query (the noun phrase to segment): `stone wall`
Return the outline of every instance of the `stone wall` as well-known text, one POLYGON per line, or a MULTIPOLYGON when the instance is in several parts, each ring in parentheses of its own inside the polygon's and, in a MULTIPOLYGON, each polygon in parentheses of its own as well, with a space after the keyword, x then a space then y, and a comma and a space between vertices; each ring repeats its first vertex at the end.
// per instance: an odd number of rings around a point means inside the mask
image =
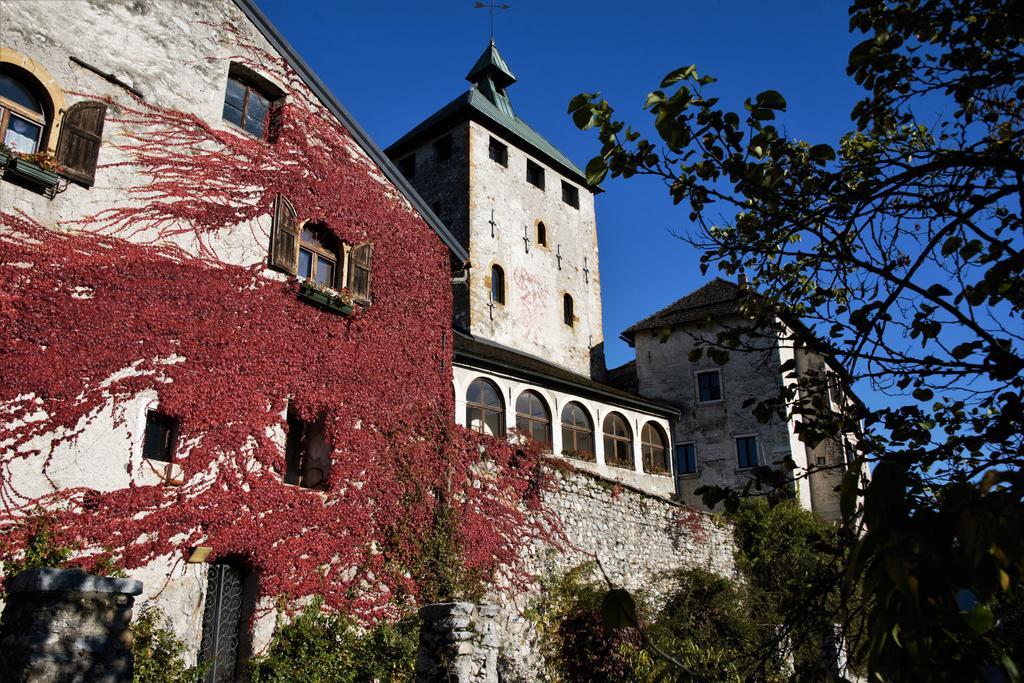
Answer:
MULTIPOLYGON (((702 568, 726 577, 736 577, 732 526, 714 514, 694 509, 588 472, 558 472, 556 489, 548 494, 546 503, 561 518, 566 538, 566 547, 560 551, 537 542, 526 550, 526 570, 540 577, 556 575, 590 561, 598 561, 613 584, 641 594, 656 604, 671 586, 668 575, 676 569, 702 568)), ((506 681, 533 681, 542 679, 544 665, 540 650, 539 634, 526 613, 540 598, 539 582, 523 593, 494 596, 501 609, 498 618, 498 631, 501 643, 499 671, 506 681)), ((604 580, 595 571, 594 580, 604 580)))
POLYGON ((0 625, 0 659, 4 681, 116 683, 131 681, 133 672, 129 627, 135 595, 142 593, 142 583, 136 580, 114 579, 91 575, 79 570, 64 570, 45 568, 24 572, 7 582, 7 600, 0 625))
POLYGON ((494 618, 499 613, 496 605, 476 605, 466 602, 447 602, 427 605, 420 609, 421 624, 419 640, 420 644, 416 664, 416 680, 420 683, 497 683, 498 639, 495 632, 494 618))

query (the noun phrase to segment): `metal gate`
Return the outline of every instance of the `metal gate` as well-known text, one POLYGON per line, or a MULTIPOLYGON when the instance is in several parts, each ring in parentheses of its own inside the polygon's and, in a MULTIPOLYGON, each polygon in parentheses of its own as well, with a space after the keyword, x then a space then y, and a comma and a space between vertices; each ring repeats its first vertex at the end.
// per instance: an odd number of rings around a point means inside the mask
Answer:
POLYGON ((199 656, 200 661, 209 664, 205 677, 206 683, 221 683, 235 681, 239 648, 241 612, 242 608, 242 577, 238 567, 225 563, 210 564, 203 619, 203 630, 199 656))

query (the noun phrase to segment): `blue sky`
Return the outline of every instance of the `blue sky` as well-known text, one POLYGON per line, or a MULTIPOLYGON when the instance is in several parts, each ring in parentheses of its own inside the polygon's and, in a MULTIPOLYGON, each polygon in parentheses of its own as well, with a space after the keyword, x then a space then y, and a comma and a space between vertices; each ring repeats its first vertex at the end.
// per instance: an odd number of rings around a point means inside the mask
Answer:
MULTIPOLYGON (((649 116, 640 109, 646 96, 669 70, 690 64, 720 79, 709 91, 740 112, 744 98, 770 88, 783 92, 790 107, 779 123, 791 133, 812 142, 833 142, 852 128, 848 113, 862 92, 845 74, 846 56, 861 34, 847 33, 847 3, 804 0, 713 2, 551 2, 508 0, 512 8, 495 15, 495 43, 520 81, 508 90, 516 113, 582 167, 600 148, 593 133, 577 131, 565 111, 569 98, 580 92, 600 91, 626 120, 646 125, 649 116)), ((336 0, 257 0, 260 7, 380 146, 385 147, 467 88, 464 76, 488 42, 488 15, 468 0, 436 2, 340 2, 336 0)), ((624 328, 703 284, 715 274, 700 275, 697 253, 671 234, 688 230, 687 210, 673 206, 664 187, 652 179, 608 180, 597 202, 607 361, 611 368, 632 358, 632 351, 617 337, 624 328)))

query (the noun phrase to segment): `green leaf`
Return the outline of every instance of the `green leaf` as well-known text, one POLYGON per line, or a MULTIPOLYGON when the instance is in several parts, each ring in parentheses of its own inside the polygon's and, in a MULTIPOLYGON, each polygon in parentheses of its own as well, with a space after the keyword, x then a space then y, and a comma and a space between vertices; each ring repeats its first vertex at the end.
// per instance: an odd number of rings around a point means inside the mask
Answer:
POLYGON ((947 288, 940 284, 932 284, 927 290, 927 295, 934 297, 950 296, 952 293, 947 288))
POLYGON ((964 614, 964 618, 970 628, 976 633, 980 635, 985 633, 993 627, 994 618, 990 608, 986 605, 982 604, 978 604, 972 609, 964 614))
POLYGON ((605 177, 608 171, 608 167, 603 157, 598 156, 593 158, 586 166, 585 173, 588 184, 592 186, 598 185, 605 177))
POLYGON ((826 144, 819 144, 810 148, 809 152, 809 156, 812 160, 823 161, 830 161, 836 159, 836 154, 832 147, 826 144))
POLYGON ((602 601, 602 615, 605 626, 612 629, 620 629, 632 626, 637 623, 637 612, 635 600, 629 591, 620 588, 607 591, 602 601))
POLYGON ((755 99, 756 105, 760 107, 781 111, 785 111, 787 104, 782 94, 774 90, 767 90, 757 95, 755 99))
POLYGON ((926 388, 918 388, 913 391, 913 397, 920 401, 928 401, 932 399, 934 395, 932 391, 926 388))
POLYGON ((661 83, 660 87, 664 88, 683 80, 689 79, 691 76, 696 78, 697 74, 695 65, 688 65, 690 66, 677 68, 665 76, 661 83))
POLYGON ((665 101, 665 96, 664 92, 660 90, 656 90, 648 94, 648 95, 643 106, 644 109, 647 109, 654 105, 665 101))

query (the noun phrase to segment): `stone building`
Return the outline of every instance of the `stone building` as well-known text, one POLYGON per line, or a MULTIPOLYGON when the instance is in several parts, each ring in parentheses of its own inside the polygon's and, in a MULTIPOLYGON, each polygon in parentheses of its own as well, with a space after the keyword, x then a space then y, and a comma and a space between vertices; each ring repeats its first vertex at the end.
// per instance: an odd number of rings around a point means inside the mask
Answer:
POLYGON ((468 73, 469 88, 385 150, 469 253, 471 266, 454 289, 454 383, 457 422, 493 434, 514 428, 547 445, 553 453, 567 455, 578 467, 667 497, 673 495, 670 424, 678 415, 673 406, 605 384, 597 229, 594 208, 595 189, 588 186, 581 170, 515 113, 508 90, 517 80, 492 40, 468 73))
POLYGON ((795 383, 798 377, 812 376, 828 383, 827 395, 822 397, 832 412, 838 412, 857 397, 845 389, 842 371, 832 364, 801 325, 786 325, 787 334, 747 335, 741 349, 730 351, 729 361, 719 366, 706 352, 694 361, 690 354, 701 342, 715 344, 719 331, 746 329, 750 323, 740 312, 743 286, 718 278, 626 329, 621 336, 635 351, 635 360, 609 372, 612 383, 642 395, 677 407, 680 413, 673 427, 678 498, 687 504, 701 505, 695 490, 705 483, 737 488, 750 481, 755 466, 782 467, 791 462, 796 496, 802 506, 831 521, 840 518, 837 489, 843 474, 853 434, 823 441, 813 447, 800 441, 794 416, 784 420, 775 415, 765 423, 756 418, 751 407, 755 401, 777 396, 782 385, 795 383))
MULTIPOLYGON (((561 472, 545 501, 564 521, 568 548, 560 555, 537 543, 524 549, 526 568, 565 568, 596 555, 621 584, 638 589, 661 571, 692 564, 731 574, 730 530, 712 516, 672 502, 670 427, 678 408, 604 384, 598 262, 592 194, 578 169, 514 115, 505 90, 515 79, 492 45, 471 72, 472 90, 433 118, 396 156, 418 193, 249 0, 171 3, 142 0, 5 0, 0 50, 0 228, 0 531, 9 532, 38 507, 64 512, 83 559, 98 561, 113 553, 144 586, 138 601, 162 606, 191 656, 211 661, 210 680, 230 680, 247 653, 266 644, 277 596, 318 594, 371 606, 394 593, 381 574, 377 532, 407 512, 389 473, 445 443, 425 444, 424 434, 457 441, 455 422, 501 436, 509 425, 574 457, 582 472, 561 472), (361 514, 389 503, 382 514, 361 514)), ((502 648, 525 663, 530 641, 521 599, 504 601, 502 648)), ((416 475, 445 482, 444 473, 425 468, 416 475)), ((468 480, 459 495, 478 495, 468 480)))

